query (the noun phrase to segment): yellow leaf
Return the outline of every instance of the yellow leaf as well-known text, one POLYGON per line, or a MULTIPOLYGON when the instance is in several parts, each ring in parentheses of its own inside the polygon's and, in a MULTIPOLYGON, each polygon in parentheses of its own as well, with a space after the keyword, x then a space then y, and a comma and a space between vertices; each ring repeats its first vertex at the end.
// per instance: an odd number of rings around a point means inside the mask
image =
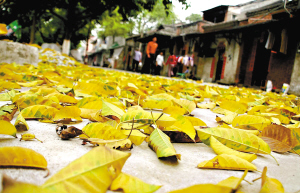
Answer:
POLYGON ((22 115, 21 113, 20 113, 17 118, 14 125, 15 126, 17 130, 25 131, 29 130, 29 127, 26 121, 22 115))
POLYGON ((80 117, 87 119, 90 119, 91 118, 91 114, 94 114, 98 112, 100 110, 96 109, 93 109, 79 108, 81 112, 80 115, 80 117))
POLYGON ((214 158, 208 161, 204 161, 198 164, 198 168, 207 169, 217 169, 236 170, 246 170, 255 171, 257 170, 256 166, 246 160, 241 158, 234 155, 220 154, 222 155, 218 155, 214 158))
POLYGON ((46 96, 47 97, 56 96, 58 98, 59 102, 64 103, 76 104, 78 102, 77 99, 76 99, 73 97, 66 95, 58 93, 53 93, 46 96))
POLYGON ((125 193, 139 193, 141 192, 146 193, 150 193, 154 192, 160 188, 161 186, 154 185, 150 184, 148 184, 137 178, 128 174, 121 172, 115 180, 113 181, 111 186, 110 189, 111 190, 113 191, 122 189, 124 192, 125 193))
POLYGON ((211 135, 209 146, 213 149, 215 153, 219 155, 223 154, 234 155, 238 157, 242 158, 250 162, 251 162, 257 158, 256 154, 250 154, 237 151, 230 148, 224 145, 215 138, 212 136, 211 135))
POLYGON ((18 106, 23 109, 24 108, 34 105, 38 105, 44 100, 43 97, 36 94, 28 94, 24 95, 17 95, 13 100, 14 103, 18 106))
MULTIPOLYGON (((77 102, 76 106, 79 108, 81 108, 86 104, 90 102, 92 102, 98 100, 98 98, 94 97, 86 97, 82 99, 77 102)), ((102 104, 101 102, 101 106, 102 108, 102 104)))
POLYGON ((17 131, 14 125, 12 125, 9 121, 1 120, 0 121, 0 134, 10 135, 16 137, 16 133, 17 131))
POLYGON ((126 112, 122 109, 110 103, 103 100, 102 101, 102 108, 101 115, 103 116, 107 116, 112 115, 118 117, 120 119, 125 113, 126 112))
POLYGON ((245 170, 245 171, 242 177, 240 178, 239 178, 232 176, 226 179, 219 182, 218 185, 219 185, 231 188, 236 191, 237 191, 240 185, 240 184, 244 179, 248 172, 248 170, 245 170))
POLYGON ((238 114, 244 114, 247 110, 247 105, 245 104, 233 101, 225 101, 227 102, 222 102, 220 105, 221 108, 225 109, 238 114))
POLYGON ((96 100, 98 101, 95 101, 89 102, 82 106, 81 108, 92 109, 98 109, 98 110, 102 109, 102 101, 96 100))
POLYGON ((243 128, 249 126, 249 128, 252 127, 257 128, 255 129, 262 130, 267 126, 271 124, 270 120, 266 118, 260 116, 250 115, 242 115, 237 117, 233 120, 232 125, 234 127, 239 127, 243 126, 243 128))
POLYGON ((49 120, 53 119, 53 118, 58 110, 56 108, 48 106, 42 105, 34 105, 29 107, 28 107, 22 110, 20 114, 26 119, 47 119, 49 120))
POLYGON ((268 144, 266 143, 261 139, 255 135, 252 134, 241 130, 230 129, 218 127, 214 128, 200 129, 197 129, 197 132, 198 136, 203 143, 208 144, 209 144, 209 140, 211 136, 213 136, 219 141, 223 144, 230 148, 240 151, 247 152, 259 153, 266 154, 270 154, 271 150, 268 144))
POLYGON ((214 109, 216 107, 216 103, 197 103, 197 107, 203 109, 214 109))
POLYGON ((87 141, 91 143, 91 144, 98 145, 102 145, 111 149, 116 149, 120 150, 130 149, 132 148, 132 144, 131 140, 127 139, 118 139, 106 140, 98 138, 89 138, 84 141, 87 141))
POLYGON ((80 116, 81 115, 81 111, 78 107, 74 106, 68 106, 61 108, 57 113, 56 111, 55 118, 54 116, 53 121, 57 121, 65 119, 75 119, 77 121, 81 122, 82 120, 80 116))
POLYGON ((189 120, 192 124, 194 126, 207 126, 205 122, 204 122, 200 119, 196 117, 186 116, 184 117, 189 120))
POLYGON ((231 188, 218 185, 210 184, 197 184, 199 185, 194 185, 187 188, 182 189, 169 192, 170 193, 194 193, 198 192, 205 193, 232 193, 232 189, 231 188))
POLYGON ((17 147, 11 146, 13 147, 0 147, 0 153, 1 157, 0 162, 0 166, 5 167, 29 167, 36 168, 47 169, 47 162, 45 158, 40 154, 31 149, 22 147, 17 147))
POLYGON ((186 110, 189 114, 196 108, 196 106, 195 102, 187 100, 175 99, 171 100, 176 104, 180 106, 186 110))
POLYGON ((156 128, 151 134, 149 140, 148 144, 156 153, 158 158, 175 157, 180 160, 181 159, 181 155, 176 153, 176 151, 171 142, 170 143, 170 138, 159 129, 156 128))
MULTIPOLYGON (((15 193, 19 192, 26 193, 50 193, 51 191, 46 190, 39 186, 31 184, 15 181, 12 179, 4 175, 3 180, 3 182, 1 178, 1 173, 0 176, 0 181, 2 181, 3 185, 3 191, 0 192, 3 193, 15 193)), ((1 187, 0 185, 0 189, 1 191, 1 187)))
POLYGON ((84 155, 78 159, 74 161, 64 168, 55 174, 42 185, 43 188, 57 192, 101 192, 105 193, 112 182, 120 173, 125 162, 131 154, 119 151, 110 149, 103 146, 98 147, 94 148, 84 155))
POLYGON ((227 114, 232 114, 232 112, 228 110, 221 108, 217 108, 211 111, 218 114, 229 115, 227 114))
POLYGON ((140 145, 146 138, 148 136, 144 134, 137 130, 131 130, 133 131, 127 130, 121 130, 122 133, 127 136, 130 134, 129 138, 132 142, 133 143, 136 145, 140 145), (131 131, 131 135, 130 133, 131 131))
POLYGON ((156 124, 163 127, 167 127, 172 125, 174 124, 176 120, 173 118, 164 114, 161 117, 161 113, 153 113, 153 118, 151 114, 151 113, 146 111, 140 110, 135 110, 126 113, 121 117, 120 122, 123 123, 132 123, 133 120, 133 118, 135 123, 149 124, 153 124, 154 121, 156 121, 156 124))
POLYGON ((238 114, 236 113, 231 113, 226 115, 222 117, 220 117, 216 116, 216 121, 218 122, 222 122, 222 121, 228 124, 232 124, 233 121, 236 116, 237 118, 238 114))
MULTIPOLYGON (((127 136, 122 133, 118 130, 112 127, 112 126, 105 123, 91 123, 87 125, 81 130, 85 133, 85 134, 89 136, 89 138, 97 138, 106 140, 119 139, 125 139, 127 136)), ((87 137, 83 134, 84 135, 80 135, 81 138, 85 138, 87 137)))
POLYGON ((167 99, 147 99, 141 104, 144 109, 162 109, 172 106, 172 101, 167 99))
POLYGON ((166 107, 163 109, 163 113, 169 114, 172 115, 174 114, 183 115, 185 114, 186 110, 181 107, 175 106, 168 106, 170 107, 166 107))
POLYGON ((267 106, 263 105, 258 105, 253 107, 248 111, 247 115, 248 114, 249 115, 253 115, 257 112, 264 113, 266 112, 267 106))
POLYGON ((262 186, 260 192, 261 193, 282 193, 286 192, 284 190, 283 184, 282 186, 281 182, 274 178, 271 178, 267 177, 266 173, 267 171, 267 167, 264 167, 262 175, 262 186))
POLYGON ((179 131, 184 133, 188 135, 193 141, 195 140, 196 132, 194 126, 192 124, 185 116, 181 115, 173 115, 170 117, 172 117, 177 120, 176 121, 174 124, 169 127, 167 127, 161 130, 170 131, 179 131))
POLYGON ((27 82, 28 83, 17 82, 20 86, 25 87, 33 87, 43 83, 45 81, 43 80, 35 80, 37 81, 27 82))

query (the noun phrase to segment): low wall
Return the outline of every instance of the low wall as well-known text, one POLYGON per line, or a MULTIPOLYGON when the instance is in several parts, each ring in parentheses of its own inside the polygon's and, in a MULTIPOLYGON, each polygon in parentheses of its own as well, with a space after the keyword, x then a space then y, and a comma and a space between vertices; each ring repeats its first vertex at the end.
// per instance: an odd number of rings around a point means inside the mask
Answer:
POLYGON ((28 64, 37 65, 39 56, 38 48, 19 43, 13 42, 4 41, 0 41, 0 63, 12 63, 14 62, 18 64, 22 64, 26 63, 28 64))

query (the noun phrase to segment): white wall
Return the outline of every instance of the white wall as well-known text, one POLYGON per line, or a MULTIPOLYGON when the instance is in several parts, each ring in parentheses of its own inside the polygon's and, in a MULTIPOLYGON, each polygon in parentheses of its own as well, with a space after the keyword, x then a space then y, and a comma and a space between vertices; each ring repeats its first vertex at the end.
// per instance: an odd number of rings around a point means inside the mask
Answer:
POLYGON ((18 64, 22 64, 26 63, 28 64, 37 65, 39 56, 38 48, 31 46, 19 43, 14 42, 0 41, 0 62, 7 63, 12 63, 14 62, 18 64))
POLYGON ((298 51, 296 54, 295 61, 292 74, 291 79, 289 92, 295 94, 300 95, 300 54, 298 51))
MULTIPOLYGON (((231 84, 235 83, 235 79, 239 54, 240 52, 240 47, 238 43, 234 40, 231 40, 230 45, 225 38, 218 38, 216 41, 217 44, 212 44, 211 48, 216 48, 219 43, 223 41, 225 44, 226 48, 225 53, 226 61, 224 75, 224 79, 221 79, 220 82, 223 83, 227 84, 231 84)), ((199 61, 200 64, 198 68, 202 67, 201 65, 203 65, 203 69, 202 75, 198 74, 205 82, 212 82, 214 79, 217 65, 218 57, 218 52, 217 50, 215 54, 216 60, 215 58, 214 74, 213 78, 210 78, 211 67, 213 59, 213 57, 205 58, 200 58, 199 61)))

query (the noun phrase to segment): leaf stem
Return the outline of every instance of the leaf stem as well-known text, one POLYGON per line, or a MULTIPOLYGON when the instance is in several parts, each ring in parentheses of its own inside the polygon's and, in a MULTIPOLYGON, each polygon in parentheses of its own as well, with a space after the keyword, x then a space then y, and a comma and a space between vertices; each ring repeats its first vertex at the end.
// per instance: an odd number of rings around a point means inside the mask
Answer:
POLYGON ((278 166, 280 165, 276 158, 270 153, 269 155, 275 160, 278 166))

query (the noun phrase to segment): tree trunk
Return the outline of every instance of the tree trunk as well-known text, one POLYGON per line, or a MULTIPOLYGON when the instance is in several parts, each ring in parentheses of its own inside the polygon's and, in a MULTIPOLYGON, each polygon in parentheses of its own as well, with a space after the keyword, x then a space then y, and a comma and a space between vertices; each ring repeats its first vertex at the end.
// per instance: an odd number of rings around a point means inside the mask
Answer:
POLYGON ((33 20, 32 18, 32 23, 30 35, 30 40, 29 44, 33 44, 34 43, 35 33, 36 18, 36 14, 34 11, 33 20))
POLYGON ((71 31, 68 26, 65 27, 67 28, 66 31, 65 36, 62 47, 62 53, 69 55, 70 53, 71 41, 70 41, 72 33, 71 32, 71 31))

